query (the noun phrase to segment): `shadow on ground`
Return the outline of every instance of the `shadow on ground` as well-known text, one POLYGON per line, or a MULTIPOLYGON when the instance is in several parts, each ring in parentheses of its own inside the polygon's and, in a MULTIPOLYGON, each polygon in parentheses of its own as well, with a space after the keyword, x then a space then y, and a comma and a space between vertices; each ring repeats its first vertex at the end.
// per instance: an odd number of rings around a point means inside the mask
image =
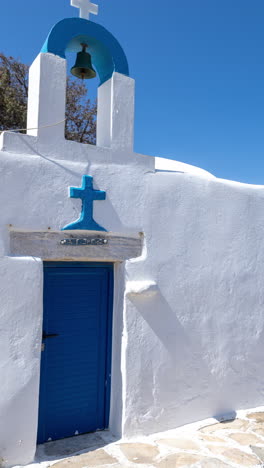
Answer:
POLYGON ((91 433, 77 436, 61 440, 55 441, 51 441, 41 445, 37 445, 36 458, 35 456, 37 462, 47 461, 49 459, 53 460, 89 452, 105 446, 109 444, 117 441, 118 439, 114 437, 107 431, 103 431, 101 432, 91 433))

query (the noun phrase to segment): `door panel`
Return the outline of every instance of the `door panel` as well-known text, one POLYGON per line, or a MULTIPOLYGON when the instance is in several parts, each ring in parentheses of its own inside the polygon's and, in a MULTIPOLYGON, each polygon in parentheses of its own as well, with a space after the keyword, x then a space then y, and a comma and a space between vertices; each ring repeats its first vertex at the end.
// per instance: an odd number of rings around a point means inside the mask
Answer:
POLYGON ((43 443, 50 439, 54 440, 106 428, 108 424, 108 406, 110 386, 108 381, 110 372, 109 365, 109 353, 111 353, 112 293, 112 265, 92 264, 55 264, 47 263, 44 267, 44 312, 43 331, 48 335, 59 334, 42 340, 46 349, 42 352, 39 417, 38 443, 43 443))

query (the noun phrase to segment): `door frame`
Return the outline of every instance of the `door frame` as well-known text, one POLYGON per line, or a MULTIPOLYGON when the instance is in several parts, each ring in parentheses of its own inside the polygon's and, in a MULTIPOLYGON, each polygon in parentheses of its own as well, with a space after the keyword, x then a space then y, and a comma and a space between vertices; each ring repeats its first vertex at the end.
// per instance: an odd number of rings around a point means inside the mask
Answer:
MULTIPOLYGON (((109 426, 111 395, 111 378, 112 356, 112 345, 113 323, 114 287, 114 263, 110 262, 69 261, 43 261, 43 274, 46 268, 70 268, 74 267, 83 268, 108 268, 108 290, 109 292, 107 304, 107 322, 106 347, 105 364, 106 362, 105 371, 105 380, 104 403, 104 425, 106 430, 109 426)), ((39 391, 39 399, 40 397, 40 389, 39 391)), ((44 313, 44 306, 43 308, 43 315, 44 313)))

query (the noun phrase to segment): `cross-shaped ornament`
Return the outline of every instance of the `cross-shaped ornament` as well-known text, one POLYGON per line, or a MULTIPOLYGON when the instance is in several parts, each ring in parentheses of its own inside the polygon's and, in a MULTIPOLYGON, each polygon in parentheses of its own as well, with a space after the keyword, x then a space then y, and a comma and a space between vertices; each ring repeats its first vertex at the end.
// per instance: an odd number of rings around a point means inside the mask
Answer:
POLYGON ((96 200, 106 200, 106 191, 94 190, 93 187, 93 177, 85 175, 82 179, 82 187, 80 188, 70 187, 70 198, 80 198, 82 201, 82 210, 80 218, 76 221, 64 227, 62 230, 86 230, 103 231, 107 231, 93 220, 93 202, 96 200))
POLYGON ((71 0, 71 6, 75 7, 80 9, 79 17, 85 19, 89 20, 90 13, 96 15, 98 14, 98 5, 97 5, 93 3, 89 1, 91 0, 71 0))

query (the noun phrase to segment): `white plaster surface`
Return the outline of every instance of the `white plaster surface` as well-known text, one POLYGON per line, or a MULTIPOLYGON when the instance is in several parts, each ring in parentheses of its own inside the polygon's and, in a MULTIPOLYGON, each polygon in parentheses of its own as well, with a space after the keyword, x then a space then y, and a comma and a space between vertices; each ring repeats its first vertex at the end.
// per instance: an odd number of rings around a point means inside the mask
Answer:
POLYGON ((21 464, 25 463, 34 458, 36 446, 37 415, 38 409, 39 369, 42 322, 42 262, 34 258, 15 258, 1 257, 0 262, 0 295, 1 299, 0 316, 0 328, 1 332, 0 349, 0 380, 1 384, 0 399, 0 466, 13 465, 19 460, 21 464))
POLYGON ((29 75, 28 113, 27 118, 27 128, 33 130, 28 130, 28 135, 38 136, 39 138, 46 139, 51 143, 51 140, 58 140, 64 138, 65 118, 66 88, 66 60, 48 53, 40 53, 35 60, 30 68, 29 75), (53 125, 60 123, 59 125, 53 125))
MULTIPOLYGON (((94 202, 94 219, 109 231, 132 234, 143 232, 145 245, 142 256, 115 267, 114 335, 110 427, 113 433, 127 438, 162 431, 205 418, 225 414, 238 409, 263 405, 264 372, 263 361, 264 341, 263 288, 264 266, 264 188, 222 180, 189 167, 179 172, 179 163, 171 170, 155 169, 155 158, 132 153, 133 118, 118 118, 134 100, 134 88, 131 80, 118 74, 106 87, 112 88, 116 79, 116 90, 106 102, 114 100, 106 125, 113 125, 113 133, 106 127, 105 147, 85 145, 63 140, 59 130, 57 138, 6 133, 1 136, 0 157, 1 186, 0 255, 9 255, 9 228, 28 230, 58 230, 79 217, 81 201, 68 198, 68 186, 81 186, 82 174, 94 176, 94 187, 107 192, 107 200, 94 202), (147 299, 139 294, 125 294, 125 289, 140 292, 143 282, 155 285, 156 293, 147 299)), ((0 421, 12 437, 19 432, 18 428, 33 421, 23 432, 23 450, 14 452, 3 433, 0 439, 0 448, 8 460, 11 456, 14 464, 31 462, 36 436, 37 383, 39 368, 39 341, 34 341, 40 335, 41 277, 40 264, 32 260, 7 260, 2 258, 0 262, 4 272, 14 262, 11 274, 0 284, 6 305, 0 313, 10 336, 18 306, 19 314, 36 334, 25 352, 25 367, 32 377, 34 389, 26 385, 16 366, 10 365, 7 345, 1 354, 0 381, 6 381, 5 393, 0 396, 0 421), (24 408, 34 416, 24 422, 24 408), (33 354, 33 340, 37 348, 33 354)), ((56 90, 57 73, 49 75, 51 93, 54 78, 56 90)), ((15 341, 17 351, 21 348, 19 336, 15 341)), ((55 92, 53 107, 57 104, 55 92)))
POLYGON ((157 284, 153 281, 128 281, 126 284, 126 290, 125 292, 127 296, 138 296, 151 297, 157 293, 158 291, 157 284))
POLYGON ((128 152, 133 150, 134 140, 134 98, 135 84, 134 80, 118 73, 114 73, 113 78, 109 80, 99 87, 98 92, 98 105, 97 128, 97 145, 104 147, 112 147, 113 149, 124 150, 128 152))
POLYGON ((259 405, 263 402, 263 385, 264 375, 262 363, 264 324, 263 310, 264 296, 262 284, 264 253, 263 248, 264 220, 263 205, 264 189, 215 179, 210 180, 187 174, 156 173, 147 175, 148 196, 145 202, 146 216, 143 223, 148 255, 144 263, 130 263, 127 267, 129 281, 141 277, 152 277, 159 285, 159 295, 146 303, 127 298, 125 319, 126 335, 126 388, 124 392, 125 411, 123 431, 127 435, 144 434, 154 432, 158 426, 164 430, 193 421, 250 406, 259 405))
POLYGON ((205 170, 198 167, 194 166, 188 164, 173 160, 159 157, 155 157, 155 169, 158 171, 162 171, 177 172, 194 174, 208 178, 215 178, 212 174, 205 170))

